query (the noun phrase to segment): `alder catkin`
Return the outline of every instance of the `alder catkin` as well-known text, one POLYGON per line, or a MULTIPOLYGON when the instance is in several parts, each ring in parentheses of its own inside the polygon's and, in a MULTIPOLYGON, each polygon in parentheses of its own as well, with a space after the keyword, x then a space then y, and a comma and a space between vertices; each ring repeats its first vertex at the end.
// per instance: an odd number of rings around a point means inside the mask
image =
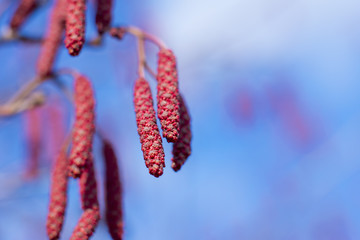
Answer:
POLYGON ((65 26, 66 12, 66 6, 67 0, 57 0, 53 8, 51 13, 50 22, 48 26, 46 36, 41 48, 37 63, 37 72, 39 77, 44 78, 50 75, 52 71, 53 66, 63 34, 65 26))
POLYGON ((86 0, 67 0, 66 23, 66 28, 65 45, 68 50, 69 54, 73 56, 77 56, 80 52, 82 48, 85 41, 85 30, 86 4, 86 0))
POLYGON ((75 178, 80 177, 91 154, 92 150, 92 144, 93 136, 95 129, 94 123, 95 119, 94 109, 95 105, 94 95, 90 81, 83 75, 78 75, 75 80, 74 100, 75 106, 75 121, 73 129, 72 140, 72 146, 70 154, 69 175, 75 178))
POLYGON ((67 153, 66 155, 67 150, 64 144, 53 166, 51 181, 50 201, 49 206, 49 211, 46 224, 47 232, 49 239, 52 240, 59 239, 61 230, 63 225, 65 212, 67 203, 67 195, 68 177, 67 170, 68 164, 67 153))
POLYGON ((155 111, 153 105, 153 100, 150 87, 147 81, 143 78, 139 78, 135 84, 134 95, 134 99, 136 118, 139 136, 142 147, 143 154, 146 166, 149 170, 149 173, 157 177, 161 176, 163 173, 163 167, 165 167, 164 156, 164 152, 161 138, 159 130, 156 121, 156 116, 155 111))
POLYGON ((182 96, 179 93, 180 113, 180 129, 178 141, 173 144, 173 148, 172 152, 173 156, 172 161, 172 167, 174 171, 179 171, 182 166, 190 155, 191 153, 191 141, 192 135, 190 123, 191 120, 185 103, 182 96))
POLYGON ((96 19, 95 19, 98 32, 101 35, 107 30, 109 29, 111 23, 112 13, 112 8, 113 0, 96 0, 96 19))
POLYGON ((23 24, 32 12, 38 7, 38 3, 37 0, 21 0, 19 5, 18 6, 11 19, 10 24, 10 28, 14 31, 18 31, 19 29, 23 24))
POLYGON ((27 162, 25 172, 25 178, 32 179, 38 175, 39 168, 40 152, 42 148, 42 140, 41 142, 42 134, 42 130, 41 126, 42 122, 41 109, 33 109, 25 112, 26 129, 26 133, 27 153, 27 162))
POLYGON ((178 86, 178 78, 176 66, 176 60, 174 55, 172 51, 168 49, 161 49, 158 55, 158 68, 157 79, 158 83, 157 88, 157 94, 158 116, 160 120, 161 126, 163 132, 163 136, 167 139, 168 142, 176 142, 178 138, 179 132, 179 102, 178 97, 179 93, 178 86))
POLYGON ((114 240, 121 240, 123 235, 123 223, 122 200, 122 188, 119 173, 119 169, 116 156, 114 150, 112 146, 108 141, 103 141, 103 154, 105 162, 105 194, 106 210, 105 214, 106 216, 106 220, 110 234, 114 240))
POLYGON ((91 154, 86 164, 86 168, 80 178, 79 184, 80 186, 81 202, 82 208, 84 211, 79 220, 69 240, 86 240, 90 238, 93 234, 98 223, 100 219, 99 205, 97 195, 97 185, 94 171, 93 158, 91 154))

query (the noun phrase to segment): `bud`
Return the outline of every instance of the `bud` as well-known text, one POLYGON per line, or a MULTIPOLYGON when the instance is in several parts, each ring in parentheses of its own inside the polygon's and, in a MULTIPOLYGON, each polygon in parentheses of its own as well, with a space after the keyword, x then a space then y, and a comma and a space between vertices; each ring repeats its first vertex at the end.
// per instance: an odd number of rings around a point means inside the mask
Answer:
POLYGON ((168 142, 176 142, 178 138, 179 132, 179 102, 178 97, 179 93, 178 86, 178 79, 176 65, 176 60, 174 55, 172 51, 167 49, 163 49, 159 52, 157 80, 158 81, 157 90, 158 117, 160 119, 161 127, 163 132, 163 136, 167 139, 168 142))
POLYGON ((146 166, 149 170, 149 173, 157 177, 161 176, 163 173, 163 167, 165 167, 164 156, 164 152, 161 138, 158 127, 156 123, 156 116, 155 111, 153 105, 153 101, 150 87, 147 81, 143 78, 139 78, 135 84, 134 98, 136 118, 139 136, 142 147, 143 154, 146 166))
POLYGON ((92 148, 92 144, 93 136, 95 128, 94 123, 95 119, 94 108, 95 103, 94 96, 91 84, 89 80, 84 76, 80 75, 75 78, 74 102, 75 104, 75 121, 72 136, 72 147, 70 155, 69 175, 75 178, 79 178, 82 173, 87 161, 91 154, 92 148))

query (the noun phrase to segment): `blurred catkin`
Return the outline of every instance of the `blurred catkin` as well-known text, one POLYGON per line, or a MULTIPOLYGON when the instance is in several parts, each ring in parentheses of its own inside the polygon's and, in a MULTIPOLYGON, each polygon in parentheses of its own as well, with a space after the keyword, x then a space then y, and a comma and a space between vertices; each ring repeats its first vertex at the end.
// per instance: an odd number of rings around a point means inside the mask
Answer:
POLYGON ((100 35, 104 33, 105 31, 109 29, 111 23, 112 15, 112 10, 113 0, 96 0, 96 19, 95 19, 98 32, 100 35))
POLYGON ((142 147, 143 154, 146 166, 149 170, 149 173, 157 177, 161 176, 163 173, 163 167, 165 167, 164 156, 164 152, 161 138, 158 127, 156 121, 156 116, 155 111, 153 105, 153 100, 150 87, 147 81, 143 78, 139 78, 135 84, 134 95, 134 99, 136 118, 139 136, 142 147))
POLYGON ((50 22, 48 26, 46 35, 43 43, 41 49, 37 64, 37 73, 41 78, 45 78, 51 74, 54 63, 62 37, 64 30, 65 26, 66 12, 66 4, 67 0, 57 0, 53 7, 50 19, 50 22))
POLYGON ((114 150, 112 146, 108 141, 104 141, 103 146, 103 154, 105 162, 105 194, 106 210, 106 220, 110 234, 114 240, 121 240, 123 233, 123 223, 122 200, 122 188, 119 173, 119 169, 116 156, 114 150))
POLYGON ((173 156, 172 161, 172 168, 176 171, 180 170, 180 169, 190 155, 191 153, 191 140, 192 136, 190 123, 191 121, 186 105, 182 96, 179 93, 180 113, 180 131, 178 141, 174 143, 172 152, 173 156))
POLYGON ((42 118, 41 113, 41 109, 33 109, 26 112, 25 116, 26 126, 26 130, 27 150, 27 164, 26 168, 25 177, 30 179, 35 177, 38 175, 39 167, 40 154, 42 146, 42 140, 41 142, 42 137, 41 118, 42 118))
POLYGON ((14 31, 18 31, 20 27, 21 27, 32 12, 38 7, 38 3, 37 0, 21 0, 19 4, 10 21, 10 28, 14 31))
POLYGON ((70 158, 69 175, 75 178, 80 177, 92 152, 92 146, 93 136, 95 129, 94 123, 95 119, 94 109, 95 103, 93 91, 90 81, 83 75, 78 75, 75 80, 74 100, 75 106, 75 121, 73 129, 72 142, 72 146, 70 154, 70 158))
POLYGON ((93 158, 91 154, 86 164, 86 168, 80 178, 79 184, 80 186, 81 202, 82 208, 84 211, 79 220, 69 240, 86 240, 90 238, 93 234, 98 223, 100 219, 99 205, 97 195, 97 185, 94 171, 93 158))
POLYGON ((48 237, 51 240, 59 239, 63 224, 64 218, 67 202, 67 194, 68 178, 67 169, 68 165, 67 152, 67 144, 64 144, 53 166, 51 181, 50 201, 49 206, 49 211, 46 224, 48 237))

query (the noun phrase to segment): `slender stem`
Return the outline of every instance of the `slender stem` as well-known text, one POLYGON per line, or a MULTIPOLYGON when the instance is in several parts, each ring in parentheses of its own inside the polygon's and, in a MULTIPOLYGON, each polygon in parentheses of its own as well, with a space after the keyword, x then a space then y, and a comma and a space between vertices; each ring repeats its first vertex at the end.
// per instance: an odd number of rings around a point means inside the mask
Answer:
POLYGON ((0 116, 9 116, 17 114, 27 110, 33 109, 37 107, 41 106, 45 103, 46 99, 44 94, 41 92, 34 92, 27 98, 11 103, 6 104, 0 106, 0 116))
MULTIPOLYGON (((11 33, 9 32, 2 36, 0 36, 0 45, 4 44, 8 44, 16 42, 19 42, 27 44, 40 44, 44 42, 44 39, 41 37, 31 37, 22 35, 18 35, 15 33, 11 33)), ((85 41, 85 46, 92 47, 96 47, 102 45, 102 37, 100 36, 95 37, 95 38, 88 40, 85 41)))
POLYGON ((38 77, 36 77, 21 88, 20 89, 12 98, 8 103, 13 103, 21 100, 28 96, 31 92, 37 88, 45 79, 41 78, 37 76, 38 77))
POLYGON ((167 48, 164 42, 155 36, 144 31, 139 28, 138 28, 134 26, 127 26, 129 27, 124 27, 124 30, 129 33, 139 38, 140 38, 151 41, 152 42, 158 46, 159 48, 163 49, 167 48))
POLYGON ((81 74, 77 71, 73 69, 67 68, 63 68, 59 70, 58 70, 56 74, 56 76, 63 75, 69 75, 73 77, 74 78, 76 78, 80 76, 81 74))
POLYGON ((60 75, 57 75, 52 79, 54 83, 64 94, 68 100, 72 103, 73 101, 73 95, 65 85, 60 81, 59 76, 60 75))
POLYGON ((152 77, 156 80, 157 80, 157 75, 150 67, 146 61, 144 64, 145 68, 152 77))
POLYGON ((144 43, 144 40, 142 38, 138 38, 138 56, 139 60, 138 67, 138 71, 139 77, 144 78, 145 78, 144 65, 145 67, 146 59, 144 43))

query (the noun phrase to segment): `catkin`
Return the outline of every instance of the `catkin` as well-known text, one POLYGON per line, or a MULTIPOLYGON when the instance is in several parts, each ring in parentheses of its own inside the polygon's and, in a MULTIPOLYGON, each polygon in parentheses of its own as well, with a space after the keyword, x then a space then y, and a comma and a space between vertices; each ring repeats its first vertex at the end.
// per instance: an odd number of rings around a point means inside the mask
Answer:
POLYGON ((121 240, 123 233, 123 223, 122 200, 122 189, 119 174, 119 169, 116 156, 114 150, 112 146, 108 141, 104 141, 103 146, 103 154, 105 162, 105 188, 106 216, 106 220, 110 234, 114 240, 121 240))
POLYGON ((66 0, 57 0, 52 10, 50 21, 45 38, 41 48, 40 54, 38 58, 37 65, 37 73, 41 78, 45 78, 51 74, 53 66, 58 50, 61 41, 65 26, 66 8, 66 0))
POLYGON ((109 29, 111 22, 112 15, 111 10, 112 12, 112 7, 113 1, 111 0, 96 0, 96 19, 95 19, 98 32, 101 35, 107 30, 109 29))
POLYGON ((182 166, 190 155, 191 153, 191 140, 192 136, 190 122, 191 120, 185 103, 182 96, 179 93, 180 113, 180 129, 178 141, 173 144, 173 148, 172 152, 173 156, 172 161, 172 167, 174 171, 179 171, 182 166))
POLYGON ((86 0, 67 0, 66 28, 65 45, 68 50, 69 54, 73 56, 77 56, 80 52, 82 48, 85 41, 85 30, 86 0))
POLYGON ((94 170, 93 159, 92 154, 88 159, 85 170, 81 176, 79 181, 81 198, 81 204, 84 211, 79 220, 69 240, 86 240, 90 238, 93 234, 98 223, 100 219, 99 205, 97 195, 97 185, 94 170))
POLYGON ((50 201, 49 206, 49 212, 47 218, 46 226, 49 239, 52 240, 59 239, 63 224, 64 218, 67 202, 67 191, 68 181, 67 168, 68 164, 67 153, 66 155, 67 150, 64 144, 53 166, 51 181, 50 201))
POLYGON ((72 146, 70 156, 69 175, 75 178, 80 177, 85 167, 86 163, 90 156, 92 151, 92 144, 93 136, 95 129, 94 123, 95 119, 94 108, 95 104, 94 95, 90 81, 83 75, 78 75, 75 80, 74 100, 75 106, 75 121, 73 130, 72 141, 72 146))
POLYGON ((21 0, 20 3, 17 8, 12 17, 10 21, 10 28, 14 31, 18 31, 19 29, 23 24, 32 12, 38 7, 38 3, 37 0, 21 0))
POLYGON ((161 138, 158 127, 156 121, 156 116, 155 111, 153 105, 153 100, 150 87, 147 81, 143 78, 139 78, 135 84, 134 99, 136 118, 139 136, 142 147, 143 154, 146 166, 149 170, 149 173, 157 177, 161 176, 163 173, 163 167, 165 167, 164 156, 164 152, 161 138))
POLYGON ((176 60, 174 55, 172 51, 168 49, 161 49, 158 55, 158 64, 157 83, 158 81, 157 91, 158 118, 160 119, 161 126, 163 133, 163 137, 165 137, 168 142, 176 142, 178 138, 179 132, 179 102, 178 97, 179 93, 178 86, 178 78, 176 66, 176 60))

